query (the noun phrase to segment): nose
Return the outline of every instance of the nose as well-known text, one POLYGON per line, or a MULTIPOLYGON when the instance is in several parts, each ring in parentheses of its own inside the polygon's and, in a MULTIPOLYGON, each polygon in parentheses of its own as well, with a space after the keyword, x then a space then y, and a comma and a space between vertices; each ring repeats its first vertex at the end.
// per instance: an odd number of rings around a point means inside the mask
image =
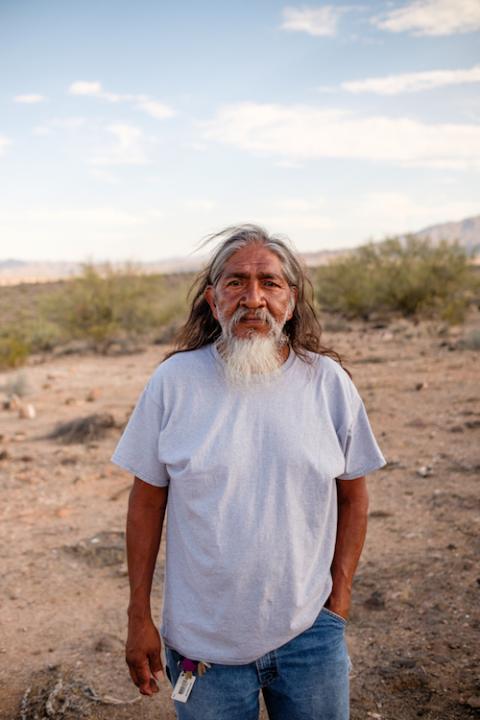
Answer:
POLYGON ((265 299, 263 294, 261 285, 256 281, 251 281, 246 285, 245 290, 239 303, 244 307, 254 309, 265 306, 265 299))

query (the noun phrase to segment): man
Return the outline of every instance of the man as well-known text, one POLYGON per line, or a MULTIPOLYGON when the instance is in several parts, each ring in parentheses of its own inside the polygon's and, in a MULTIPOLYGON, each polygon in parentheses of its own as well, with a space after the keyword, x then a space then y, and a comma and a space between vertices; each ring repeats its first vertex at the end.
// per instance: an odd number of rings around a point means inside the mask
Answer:
POLYGON ((135 475, 127 519, 127 551, 131 590, 127 660, 132 678, 142 694, 151 695, 158 691, 156 680, 162 671, 160 638, 151 614, 150 591, 168 498, 165 589, 162 628, 169 677, 175 685, 177 718, 183 720, 256 720, 261 690, 271 720, 345 720, 348 716, 348 658, 344 636, 353 578, 365 537, 368 500, 364 475, 385 464, 370 428, 364 406, 337 354, 321 345, 319 324, 307 293, 310 286, 298 261, 286 243, 249 224, 225 230, 209 264, 198 279, 189 319, 181 332, 177 349, 159 366, 147 384, 112 459, 135 475))

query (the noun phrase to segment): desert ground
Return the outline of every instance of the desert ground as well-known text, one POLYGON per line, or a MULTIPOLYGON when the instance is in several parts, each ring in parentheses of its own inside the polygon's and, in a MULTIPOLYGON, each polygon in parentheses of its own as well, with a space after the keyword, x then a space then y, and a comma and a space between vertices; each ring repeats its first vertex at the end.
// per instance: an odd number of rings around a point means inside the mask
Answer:
MULTIPOLYGON (((370 502, 368 538, 355 581, 353 606, 346 631, 353 668, 351 680, 352 720, 467 719, 480 713, 479 572, 478 567, 480 519, 478 489, 480 466, 480 422, 479 351, 466 349, 461 340, 480 325, 478 312, 463 327, 450 329, 431 323, 414 324, 405 320, 371 323, 326 322, 325 341, 345 355, 345 360, 364 399, 375 432, 389 464, 369 478, 370 502)), ((128 675, 123 652, 128 590, 124 551, 124 522, 131 478, 109 462, 114 445, 144 383, 167 349, 157 344, 135 354, 112 356, 58 354, 31 358, 24 369, 0 373, 0 479, 2 491, 0 550, 1 563, 0 712, 1 720, 35 720, 57 718, 164 720, 174 717, 166 683, 153 699, 139 696, 128 675), (58 423, 75 422, 68 433, 54 438, 58 423), (19 401, 8 399, 15 388, 23 392, 19 401), (99 423, 79 422, 92 415, 100 415, 99 423)), ((158 616, 162 605, 163 549, 156 570, 153 605, 158 616)))

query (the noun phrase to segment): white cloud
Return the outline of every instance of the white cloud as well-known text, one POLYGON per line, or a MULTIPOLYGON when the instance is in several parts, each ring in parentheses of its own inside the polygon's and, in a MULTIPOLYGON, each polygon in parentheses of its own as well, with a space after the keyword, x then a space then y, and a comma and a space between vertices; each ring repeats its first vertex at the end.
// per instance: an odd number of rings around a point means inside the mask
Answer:
POLYGON ((337 30, 337 26, 340 18, 347 8, 338 7, 331 5, 326 5, 322 7, 285 7, 282 12, 283 20, 281 27, 283 30, 302 32, 315 36, 334 36, 337 30))
POLYGON ((143 111, 152 117, 159 119, 164 119, 172 117, 175 114, 172 108, 167 105, 154 100, 145 99, 140 101, 137 105, 137 108, 143 111))
POLYGON ((114 143, 106 151, 94 157, 91 161, 93 165, 103 166, 116 165, 143 165, 148 164, 147 152, 145 140, 142 132, 139 128, 126 124, 114 124, 106 128, 111 137, 113 135, 114 143))
POLYGON ((11 143, 12 142, 8 137, 0 135, 0 156, 4 154, 5 150, 11 143))
POLYGON ((449 70, 437 70, 368 78, 362 80, 343 82, 341 88, 354 94, 368 92, 384 95, 394 95, 406 92, 416 92, 454 85, 473 83, 480 83, 480 64, 469 69, 449 70))
POLYGON ((50 207, 37 206, 20 210, 6 210, 0 211, 0 219, 4 222, 24 222, 55 223, 80 223, 86 225, 137 225, 145 223, 145 218, 141 216, 111 207, 73 207, 61 209, 50 207))
POLYGON ((76 81, 70 85, 68 90, 69 94, 73 95, 84 96, 91 96, 102 97, 102 87, 100 82, 76 81))
POLYGON ((17 103, 28 104, 35 104, 40 103, 46 100, 46 97, 40 94, 21 94, 16 96, 12 99, 17 103))
POLYGON ((349 158, 374 161, 381 161, 407 166, 423 166, 451 168, 480 168, 480 129, 479 125, 441 124, 427 124, 413 119, 379 116, 361 117, 349 112, 337 109, 325 110, 310 106, 291 106, 248 103, 223 106, 205 129, 206 137, 253 153, 268 155, 281 159, 307 160, 317 158, 349 158))
POLYGON ((70 85, 68 90, 69 94, 77 96, 86 96, 93 97, 113 103, 125 102, 134 104, 136 108, 157 119, 165 119, 175 116, 175 111, 171 107, 143 94, 120 94, 114 93, 104 90, 100 82, 96 81, 76 81, 70 85))
POLYGON ((402 6, 391 10, 380 16, 372 18, 372 23, 381 29, 392 32, 411 32, 416 35, 440 36, 460 33, 473 32, 480 29, 480 2, 476 0, 412 0, 402 6))

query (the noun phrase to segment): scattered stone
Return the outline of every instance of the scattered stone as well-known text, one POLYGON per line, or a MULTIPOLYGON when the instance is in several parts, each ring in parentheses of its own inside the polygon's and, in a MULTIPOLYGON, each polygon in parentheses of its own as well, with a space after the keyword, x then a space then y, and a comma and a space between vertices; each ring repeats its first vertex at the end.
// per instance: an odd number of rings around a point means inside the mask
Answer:
POLYGON ((83 559, 90 565, 97 567, 106 567, 115 565, 125 563, 125 533, 120 531, 101 531, 91 538, 81 541, 73 546, 67 546, 63 549, 67 552, 83 559))
POLYGON ((118 638, 114 636, 110 635, 103 635, 94 643, 94 651, 101 653, 111 653, 116 652, 123 647, 123 642, 118 638))
POLYGON ((4 401, 3 406, 5 410, 18 411, 22 404, 20 399, 17 394, 12 394, 8 399, 4 401))
POLYGON ((463 433, 464 431, 464 427, 461 425, 457 425, 454 425, 449 428, 449 432, 456 433, 463 433))
POLYGON ((124 577, 128 576, 128 565, 125 563, 124 563, 118 568, 117 575, 120 577, 124 577))
POLYGON ((0 451, 0 461, 6 460, 10 458, 10 456, 9 452, 5 449, 1 450, 0 451))
POLYGON ((405 668, 409 669, 413 668, 417 665, 417 661, 413 658, 407 657, 400 657, 392 662, 392 666, 393 665, 400 668, 405 668))
POLYGON ((417 469, 416 472, 417 475, 423 478, 432 476, 434 474, 432 466, 426 465, 428 466, 422 466, 417 469))
POLYGON ((64 675, 58 674, 58 666, 49 665, 47 669, 35 674, 30 685, 25 691, 20 704, 19 720, 76 720, 97 717, 97 713, 92 714, 92 704, 115 705, 125 705, 138 702, 142 697, 137 694, 131 700, 123 700, 108 696, 100 696, 90 686, 78 679, 64 675))
POLYGON ((480 709, 480 696, 477 696, 473 695, 466 699, 466 704, 470 707, 474 709, 480 709))
POLYGON ((19 418, 24 419, 35 419, 36 415, 36 411, 34 405, 30 403, 25 404, 21 404, 18 410, 18 414, 19 418))
POLYGON ((392 515, 393 514, 382 510, 376 510, 369 513, 369 518, 384 518, 391 517, 392 515))
POLYGON ((480 419, 476 419, 474 420, 470 420, 465 422, 465 427, 469 429, 473 429, 480 428, 480 419))
POLYGON ((372 610, 381 610, 385 608, 385 601, 383 593, 378 590, 374 590, 368 599, 364 601, 364 605, 367 609, 372 610))
POLYGON ((421 381, 416 383, 415 388, 416 391, 419 391, 428 387, 428 384, 425 382, 421 381))
POLYGON ((59 440, 65 444, 82 443, 90 443, 106 436, 109 430, 115 427, 115 420, 112 414, 106 413, 96 414, 81 418, 78 418, 68 422, 59 424, 47 437, 50 439, 55 439, 59 440))
POLYGON ((70 516, 72 512, 72 508, 66 506, 64 507, 59 508, 55 511, 55 515, 59 518, 64 519, 70 516))
POLYGON ((426 427, 427 427, 427 425, 423 419, 419 418, 415 418, 410 421, 406 423, 405 422, 405 427, 409 427, 422 429, 426 427))
POLYGON ((74 456, 68 456, 70 457, 65 457, 60 460, 61 465, 76 465, 78 462, 78 458, 74 456))
POLYGON ((101 394, 101 390, 98 388, 93 388, 87 393, 86 397, 86 401, 88 402, 92 402, 97 401, 101 394))

